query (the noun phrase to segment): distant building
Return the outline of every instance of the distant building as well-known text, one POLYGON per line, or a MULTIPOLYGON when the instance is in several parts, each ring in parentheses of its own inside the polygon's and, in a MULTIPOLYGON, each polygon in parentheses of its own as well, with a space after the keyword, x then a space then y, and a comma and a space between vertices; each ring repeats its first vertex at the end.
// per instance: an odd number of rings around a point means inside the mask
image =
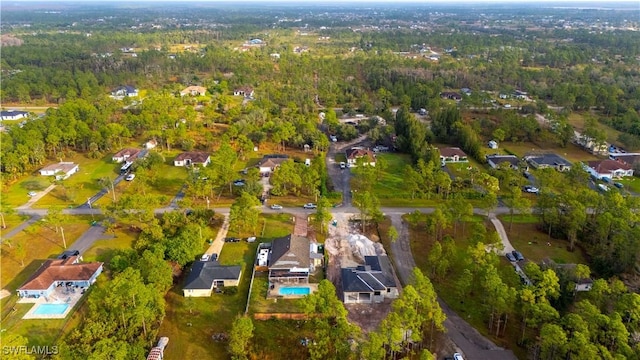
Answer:
POLYGON ((444 99, 448 99, 458 101, 462 100, 462 96, 458 93, 454 92, 443 92, 439 95, 444 99))
POLYGON ((505 166, 514 169, 518 169, 519 165, 519 160, 516 156, 512 155, 500 155, 496 154, 494 155, 487 155, 486 158, 488 164, 494 169, 499 168, 504 168, 505 166))
POLYGON ((259 168, 259 172, 264 176, 268 176, 269 175, 284 162, 289 159, 288 155, 274 154, 269 155, 265 155, 256 166, 259 168))
POLYGON ((115 89, 111 92, 111 97, 117 100, 121 100, 125 98, 126 97, 135 97, 139 96, 139 94, 138 89, 132 86, 127 85, 125 86, 120 86, 115 89))
POLYGON ((40 170, 40 174, 43 176, 55 176, 56 180, 64 180, 68 178, 79 170, 79 165, 72 162, 60 162, 60 163, 49 165, 45 167, 40 170))
POLYGON ((189 86, 181 91, 180 94, 182 96, 188 96, 186 95, 193 96, 204 96, 206 93, 206 88, 201 86, 189 86))
POLYGON ((243 96, 246 98, 252 98, 254 94, 254 92, 253 88, 246 86, 244 87, 236 88, 233 93, 234 96, 243 96))
POLYGON ((190 166, 194 165, 207 166, 210 162, 210 155, 205 152, 192 151, 190 152, 184 152, 178 155, 174 160, 174 166, 190 166))
POLYGON ((600 161, 591 161, 586 164, 585 170, 598 179, 608 178, 610 180, 617 178, 628 177, 633 176, 634 172, 632 166, 628 164, 618 160, 605 159, 600 161))
POLYGON ((124 161, 133 161, 138 155, 140 153, 140 149, 132 148, 126 148, 119 151, 113 155, 112 160, 113 162, 120 163, 124 161))
POLYGON ((346 150, 347 167, 353 167, 357 166, 358 159, 364 159, 362 164, 366 165, 375 166, 376 164, 376 157, 373 151, 357 147, 346 150))
POLYGON ((558 155, 553 153, 548 154, 532 155, 528 155, 523 158, 533 167, 537 169, 542 168, 553 168, 559 171, 569 171, 572 165, 569 161, 558 155))
POLYGON ((457 147, 449 147, 445 148, 439 148, 440 154, 440 159, 443 166, 447 163, 468 162, 468 158, 466 153, 457 147))
POLYGON ((5 111, 0 111, 0 120, 17 120, 28 117, 29 113, 25 111, 11 110, 3 110, 5 111))

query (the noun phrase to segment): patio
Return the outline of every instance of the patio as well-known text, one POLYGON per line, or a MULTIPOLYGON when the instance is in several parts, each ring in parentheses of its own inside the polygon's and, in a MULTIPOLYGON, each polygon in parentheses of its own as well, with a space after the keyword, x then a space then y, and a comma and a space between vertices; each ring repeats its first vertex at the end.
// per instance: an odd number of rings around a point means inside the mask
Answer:
POLYGON ((68 315, 82 297, 86 289, 82 287, 70 286, 65 285, 68 283, 60 283, 49 296, 44 296, 37 298, 22 298, 18 300, 18 303, 34 303, 33 307, 24 315, 22 319, 63 319, 68 315), (67 304, 68 306, 64 312, 60 314, 41 314, 35 313, 39 306, 44 304, 67 304))

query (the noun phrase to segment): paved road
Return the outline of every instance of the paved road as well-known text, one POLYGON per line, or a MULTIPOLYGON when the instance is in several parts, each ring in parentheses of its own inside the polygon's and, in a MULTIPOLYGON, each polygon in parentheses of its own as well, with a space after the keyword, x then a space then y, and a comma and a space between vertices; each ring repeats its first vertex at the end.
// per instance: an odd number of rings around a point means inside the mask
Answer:
POLYGON ((5 239, 7 239, 11 238, 29 226, 40 220, 43 217, 41 216, 36 215, 29 218, 27 221, 23 222, 14 228, 13 227, 10 231, 4 232, 4 229, 0 230, 0 242, 5 239))
POLYGON ((109 239, 114 237, 113 235, 109 235, 105 234, 105 228, 99 225, 95 225, 91 227, 76 240, 67 250, 76 250, 83 254, 87 250, 93 245, 95 241, 102 239, 109 239))

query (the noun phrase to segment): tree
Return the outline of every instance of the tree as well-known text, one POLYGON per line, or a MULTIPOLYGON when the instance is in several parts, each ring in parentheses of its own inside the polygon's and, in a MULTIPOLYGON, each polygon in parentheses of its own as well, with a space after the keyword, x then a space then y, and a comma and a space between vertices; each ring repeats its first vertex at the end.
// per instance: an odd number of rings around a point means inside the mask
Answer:
POLYGON ((238 316, 234 321, 230 332, 228 348, 233 360, 244 360, 248 359, 249 347, 253 336, 254 326, 250 317, 246 316, 238 316))
POLYGON ((2 354, 4 354, 3 359, 12 360, 34 360, 35 356, 31 355, 29 352, 21 351, 23 349, 31 349, 27 348, 28 344, 28 339, 20 335, 11 333, 6 333, 8 334, 3 334, 2 339, 1 346, 5 349, 2 354))
POLYGON ((329 210, 330 206, 329 200, 325 197, 321 197, 317 204, 317 209, 315 215, 315 219, 316 223, 320 226, 321 232, 324 234, 326 231, 326 225, 331 218, 332 218, 332 214, 329 210))
POLYGON ((508 189, 509 193, 508 197, 504 199, 505 203, 509 209, 510 213, 509 231, 511 231, 513 222, 514 213, 518 213, 520 214, 528 212, 530 208, 531 203, 528 199, 522 196, 522 192, 518 186, 512 186, 508 189))
POLYGON ((541 352, 542 358, 551 360, 564 357, 565 349, 567 342, 567 337, 565 331, 559 326, 555 324, 544 324, 540 332, 541 352))
POLYGON ((399 235, 397 229, 393 225, 389 227, 387 235, 390 241, 393 243, 397 240, 399 235))
POLYGON ((16 243, 16 245, 14 249, 14 254, 17 259, 21 262, 21 267, 24 267, 24 262, 26 258, 27 254, 27 251, 22 241, 16 243))
POLYGON ((365 233, 367 220, 370 219, 375 223, 379 222, 382 218, 382 214, 380 210, 380 206, 379 201, 376 196, 368 191, 358 192, 354 197, 354 201, 356 205, 360 211, 360 218, 362 225, 362 232, 365 233))
POLYGON ((249 232, 254 233, 259 220, 260 210, 258 207, 260 203, 258 199, 246 192, 242 192, 241 196, 233 203, 230 209, 230 228, 239 232, 249 232))

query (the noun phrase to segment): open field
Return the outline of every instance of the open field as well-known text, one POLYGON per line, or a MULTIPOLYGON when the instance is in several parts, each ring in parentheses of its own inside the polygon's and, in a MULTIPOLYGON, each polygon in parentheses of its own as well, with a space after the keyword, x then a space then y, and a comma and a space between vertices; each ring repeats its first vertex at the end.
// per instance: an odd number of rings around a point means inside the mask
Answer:
POLYGON ((571 252, 568 249, 569 241, 551 238, 544 232, 538 229, 538 223, 537 219, 515 218, 511 230, 509 230, 509 216, 501 216, 500 218, 503 223, 511 244, 528 259, 537 263, 541 262, 544 258, 549 258, 555 262, 564 264, 571 263, 577 263, 586 264, 587 262, 580 248, 576 247, 575 251, 571 252))
MULTIPOLYGON (((592 116, 584 112, 572 112, 568 117, 568 121, 578 132, 582 132, 584 130, 585 118, 587 116, 592 116)), ((621 132, 606 125, 597 121, 597 127, 605 132, 606 136, 606 141, 619 146, 620 144, 618 138, 621 132)))

